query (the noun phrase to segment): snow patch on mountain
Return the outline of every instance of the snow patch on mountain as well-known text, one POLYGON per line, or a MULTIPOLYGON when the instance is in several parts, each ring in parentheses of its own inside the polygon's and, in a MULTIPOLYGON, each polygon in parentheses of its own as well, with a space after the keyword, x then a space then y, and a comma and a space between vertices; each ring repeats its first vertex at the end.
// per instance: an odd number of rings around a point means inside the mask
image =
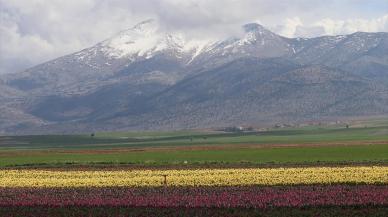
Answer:
POLYGON ((159 51, 164 49, 168 46, 165 43, 169 41, 161 34, 159 34, 159 28, 157 24, 154 20, 148 20, 138 24, 132 28, 121 32, 117 35, 107 40, 102 43, 102 51, 108 56, 112 58, 121 58, 125 56, 130 56, 134 55, 141 56, 149 56, 150 51, 159 51))
POLYGON ((138 58, 143 58, 148 59, 163 51, 171 51, 178 59, 185 55, 192 56, 189 61, 193 60, 209 43, 209 40, 198 40, 194 39, 188 40, 182 32, 165 32, 155 20, 148 20, 138 24, 132 28, 121 32, 117 35, 101 43, 101 51, 108 57, 112 59, 127 58, 135 61, 138 58))
POLYGON ((161 53, 166 53, 184 61, 188 64, 192 63, 197 57, 205 53, 219 53, 224 56, 225 55, 239 53, 243 54, 250 51, 244 50, 250 46, 255 44, 256 47, 264 47, 276 40, 276 35, 257 23, 252 23, 242 26, 242 34, 240 38, 232 37, 226 40, 212 39, 203 39, 193 38, 185 33, 177 31, 167 31, 155 20, 151 19, 142 22, 129 29, 125 30, 110 38, 100 43, 96 46, 76 53, 78 61, 85 62, 85 64, 94 66, 93 61, 98 55, 102 55, 107 58, 105 62, 109 64, 113 61, 121 59, 125 59, 129 64, 140 60, 149 59, 161 53))

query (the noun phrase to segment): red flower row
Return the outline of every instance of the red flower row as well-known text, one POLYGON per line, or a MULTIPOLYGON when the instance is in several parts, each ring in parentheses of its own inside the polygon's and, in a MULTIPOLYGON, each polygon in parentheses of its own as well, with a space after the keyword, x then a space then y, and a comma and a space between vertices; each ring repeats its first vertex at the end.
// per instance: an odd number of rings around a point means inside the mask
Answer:
POLYGON ((289 207, 276 207, 265 209, 224 208, 185 208, 179 207, 167 208, 133 207, 92 206, 68 206, 60 207, 38 206, 10 206, 4 207, 0 206, 0 216, 9 217, 68 217, 155 217, 180 217, 185 216, 208 217, 266 217, 270 216, 283 217, 298 217, 303 216, 326 217, 352 217, 357 216, 380 217, 386 217, 388 212, 388 207, 377 206, 347 207, 338 206, 324 207, 305 207, 301 208, 289 207))
POLYGON ((289 207, 324 206, 362 206, 367 205, 384 206, 388 205, 388 186, 356 185, 336 185, 334 186, 303 186, 269 187, 242 186, 240 187, 192 187, 170 188, 0 188, 0 206, 110 206, 145 207, 184 207, 193 208, 204 207, 227 208, 235 207, 248 208, 289 207))

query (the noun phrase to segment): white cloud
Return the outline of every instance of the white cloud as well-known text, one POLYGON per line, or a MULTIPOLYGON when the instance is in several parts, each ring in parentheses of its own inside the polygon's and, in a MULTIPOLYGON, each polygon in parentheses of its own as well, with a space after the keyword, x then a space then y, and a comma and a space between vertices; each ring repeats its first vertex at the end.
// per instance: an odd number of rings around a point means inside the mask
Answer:
POLYGON ((294 37, 296 32, 297 28, 303 26, 303 23, 299 17, 295 17, 291 18, 286 18, 284 22, 284 25, 279 28, 277 32, 279 34, 288 37, 294 37))
POLYGON ((329 18, 316 22, 314 26, 322 26, 325 31, 325 33, 331 35, 346 34, 359 31, 372 32, 377 32, 388 31, 388 14, 381 17, 374 19, 356 19, 338 20, 334 20, 329 18))
POLYGON ((141 16, 135 17, 128 13, 128 10, 117 5, 110 5, 108 1, 78 0, 52 0, 48 1, 40 0, 16 0, 10 1, 0 0, 0 73, 9 73, 19 71, 31 66, 63 55, 68 54, 92 45, 114 34, 120 30, 124 29, 145 18, 141 16))
POLYGON ((313 37, 325 35, 334 35, 349 34, 360 31, 367 32, 388 32, 388 14, 374 19, 358 19, 360 18, 341 20, 337 19, 325 18, 309 24, 305 21, 298 17, 288 18, 284 19, 283 24, 271 29, 281 35, 288 37, 313 37))

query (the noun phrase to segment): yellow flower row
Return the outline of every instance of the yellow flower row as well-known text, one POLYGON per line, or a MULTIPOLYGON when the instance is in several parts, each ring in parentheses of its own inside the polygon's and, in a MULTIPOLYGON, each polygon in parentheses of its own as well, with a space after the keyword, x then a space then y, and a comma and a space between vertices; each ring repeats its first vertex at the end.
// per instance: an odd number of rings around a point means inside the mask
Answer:
POLYGON ((167 185, 178 186, 227 186, 250 185, 282 185, 305 184, 322 184, 347 183, 388 184, 388 167, 380 166, 373 166, 369 167, 319 167, 297 168, 264 168, 236 169, 201 169, 179 170, 139 170, 105 171, 61 171, 39 170, 0 170, 0 187, 97 187, 120 186, 136 187, 145 186, 163 186, 166 177, 167 185))

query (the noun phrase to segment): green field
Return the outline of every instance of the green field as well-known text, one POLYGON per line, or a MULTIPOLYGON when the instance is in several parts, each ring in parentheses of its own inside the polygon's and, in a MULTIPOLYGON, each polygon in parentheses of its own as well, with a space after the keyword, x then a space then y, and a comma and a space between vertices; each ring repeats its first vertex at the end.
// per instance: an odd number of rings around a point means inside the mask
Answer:
POLYGON ((298 164, 310 163, 367 162, 388 162, 388 122, 384 121, 355 123, 348 129, 343 126, 312 126, 300 128, 278 129, 270 129, 266 131, 229 133, 212 131, 139 132, 96 133, 94 137, 90 135, 53 135, 31 136, 0 136, 0 167, 9 166, 32 165, 95 164, 128 164, 163 165, 196 164, 285 164, 289 163, 298 164))
POLYGON ((92 163, 97 164, 135 164, 158 165, 165 165, 170 164, 174 165, 187 163, 190 164, 241 164, 248 164, 246 163, 259 164, 278 163, 282 164, 293 163, 295 164, 325 162, 331 163, 348 162, 388 162, 388 145, 365 145, 361 146, 345 146, 323 147, 280 148, 274 148, 252 149, 246 148, 218 150, 196 150, 190 151, 186 150, 174 151, 154 151, 132 152, 121 152, 104 154, 98 153, 89 154, 81 153, 69 153, 43 152, 18 154, 12 153, 1 157, 0 166, 31 165, 47 164, 51 165, 74 164, 87 164, 92 163))
POLYGON ((37 150, 68 149, 72 150, 77 149, 100 149, 123 148, 165 147, 177 146, 200 145, 251 144, 297 144, 320 143, 326 143, 368 141, 388 141, 388 123, 387 126, 383 126, 364 128, 352 128, 348 129, 342 128, 326 128, 312 127, 289 129, 275 129, 262 132, 229 133, 217 132, 180 131, 172 132, 126 133, 97 133, 93 138, 89 135, 53 135, 31 136, 6 136, 0 137, 0 150, 37 150))

